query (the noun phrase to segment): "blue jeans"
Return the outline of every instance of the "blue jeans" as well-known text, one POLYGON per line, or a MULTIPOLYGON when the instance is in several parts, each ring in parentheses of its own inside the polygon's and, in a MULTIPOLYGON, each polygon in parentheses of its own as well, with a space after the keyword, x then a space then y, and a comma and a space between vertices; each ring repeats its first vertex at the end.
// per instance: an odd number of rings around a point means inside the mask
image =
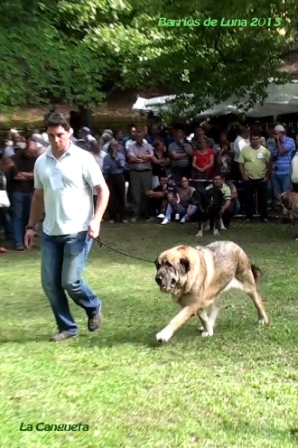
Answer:
POLYGON ((271 180, 272 183, 273 195, 275 199, 281 194, 287 191, 291 190, 291 183, 290 174, 285 175, 281 175, 275 174, 273 172, 271 180))
POLYGON ((9 196, 10 196, 11 208, 11 221, 15 247, 19 247, 24 246, 25 227, 28 224, 30 213, 31 202, 33 194, 31 193, 15 192, 11 192, 9 196))
POLYGON ((88 237, 87 230, 70 235, 54 236, 49 236, 44 233, 42 234, 41 257, 41 279, 43 289, 50 303, 57 325, 59 332, 66 332, 72 334, 77 334, 78 328, 70 311, 66 292, 74 302, 85 310, 88 317, 94 316, 101 307, 101 301, 92 291, 88 285, 82 280, 81 276, 89 255, 93 240, 88 237))
POLYGON ((171 217, 174 210, 177 213, 185 218, 185 220, 188 220, 190 216, 191 216, 196 212, 197 208, 196 206, 191 206, 190 211, 189 209, 189 214, 186 213, 188 208, 188 207, 183 206, 180 204, 176 204, 174 207, 172 204, 168 203, 165 214, 166 219, 168 219, 168 221, 171 221, 171 217))

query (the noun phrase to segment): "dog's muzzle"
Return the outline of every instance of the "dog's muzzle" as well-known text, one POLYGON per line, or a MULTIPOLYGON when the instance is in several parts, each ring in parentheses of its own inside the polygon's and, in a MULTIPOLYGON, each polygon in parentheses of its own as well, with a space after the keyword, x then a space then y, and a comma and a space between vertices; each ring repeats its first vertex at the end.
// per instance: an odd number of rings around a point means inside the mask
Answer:
POLYGON ((163 277, 162 276, 157 274, 155 278, 155 280, 158 285, 162 291, 167 292, 171 291, 174 287, 176 285, 176 281, 173 279, 170 280, 170 283, 163 277))

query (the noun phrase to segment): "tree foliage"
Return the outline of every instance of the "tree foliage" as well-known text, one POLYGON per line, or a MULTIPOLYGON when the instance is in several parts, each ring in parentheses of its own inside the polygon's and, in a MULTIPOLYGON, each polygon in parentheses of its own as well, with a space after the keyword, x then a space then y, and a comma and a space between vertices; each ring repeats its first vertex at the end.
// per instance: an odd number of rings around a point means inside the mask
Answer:
POLYGON ((5 0, 0 3, 0 77, 1 81, 0 102, 2 106, 17 106, 63 100, 92 108, 104 100, 105 94, 112 89, 121 88, 167 87, 171 92, 179 95, 193 93, 192 99, 187 99, 189 105, 198 108, 209 106, 213 102, 227 99, 231 94, 247 95, 252 102, 262 99, 270 77, 284 83, 288 77, 278 71, 285 55, 294 50, 297 40, 296 20, 298 7, 296 1, 281 2, 276 0, 224 0, 219 3, 215 0, 177 0, 153 0, 149 2, 137 0, 5 0), (230 19, 247 19, 248 26, 204 26, 203 22, 209 17, 219 21, 223 18, 230 19), (161 17, 174 20, 200 20, 201 26, 157 26, 161 17), (249 26, 253 17, 271 19, 280 18, 281 26, 249 26))

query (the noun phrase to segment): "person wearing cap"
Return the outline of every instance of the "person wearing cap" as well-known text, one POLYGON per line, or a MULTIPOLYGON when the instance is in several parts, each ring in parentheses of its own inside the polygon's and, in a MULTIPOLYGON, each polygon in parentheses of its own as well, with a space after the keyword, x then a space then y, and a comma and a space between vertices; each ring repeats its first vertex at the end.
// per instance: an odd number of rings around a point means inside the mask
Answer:
POLYGON ((271 150, 272 170, 272 186, 274 199, 277 199, 278 196, 284 192, 291 190, 291 162, 293 154, 295 150, 295 143, 293 139, 286 136, 286 131, 283 125, 279 124, 280 125, 275 126, 273 136, 275 143, 271 150))

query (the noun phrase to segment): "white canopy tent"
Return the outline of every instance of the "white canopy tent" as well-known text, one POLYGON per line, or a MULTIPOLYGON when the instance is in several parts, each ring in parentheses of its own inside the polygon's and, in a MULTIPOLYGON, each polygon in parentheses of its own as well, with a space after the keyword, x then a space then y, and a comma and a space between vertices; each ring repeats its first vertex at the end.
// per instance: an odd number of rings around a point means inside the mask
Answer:
MULTIPOLYGON (((280 85, 272 83, 267 87, 267 97, 262 106, 260 103, 256 103, 253 108, 245 110, 245 105, 248 100, 244 98, 240 101, 244 106, 243 108, 238 108, 235 104, 237 97, 233 96, 226 101, 216 104, 212 108, 202 111, 195 116, 198 118, 215 117, 230 114, 228 113, 239 114, 243 113, 248 117, 259 118, 269 116, 274 116, 283 114, 298 113, 298 80, 293 80, 291 83, 280 85)), ((176 95, 172 95, 168 96, 164 96, 147 99, 139 97, 131 109, 138 111, 147 112, 151 111, 156 114, 161 110, 169 110, 171 107, 171 102, 176 99, 176 95)))

